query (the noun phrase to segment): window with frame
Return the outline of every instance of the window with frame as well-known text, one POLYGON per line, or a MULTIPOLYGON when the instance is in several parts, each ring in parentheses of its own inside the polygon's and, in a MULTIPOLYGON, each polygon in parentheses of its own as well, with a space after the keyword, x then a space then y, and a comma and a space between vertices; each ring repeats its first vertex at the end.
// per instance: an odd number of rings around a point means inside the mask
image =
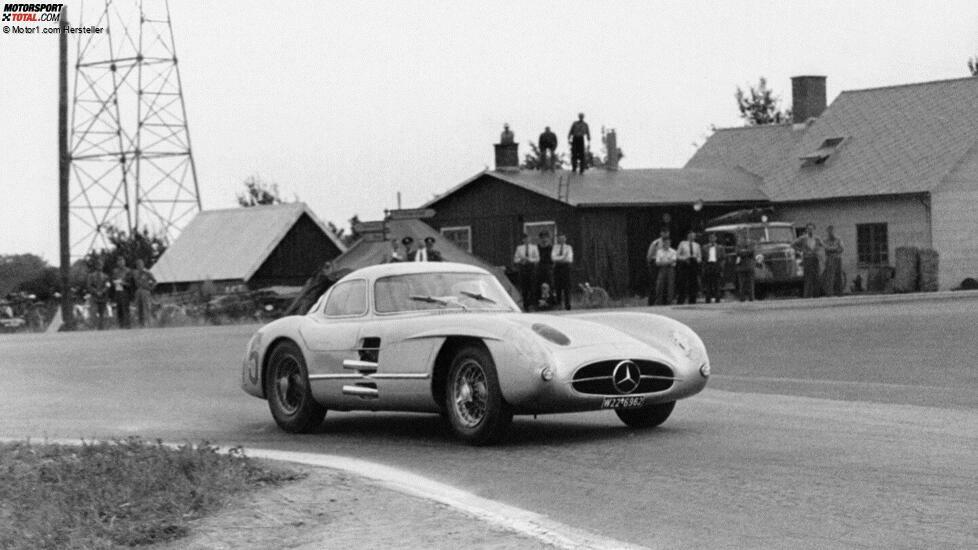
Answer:
POLYGON ((859 266, 875 266, 888 264, 888 248, 887 227, 887 223, 872 223, 868 224, 856 224, 857 244, 857 258, 859 266))
POLYGON ((548 232, 551 242, 555 240, 557 229, 554 221, 541 221, 539 222, 527 222, 523 224, 523 229, 525 234, 530 237, 530 241, 535 244, 540 244, 540 239, 539 234, 544 231, 548 232))
POLYGON ((443 227, 440 231, 442 236, 456 246, 470 253, 472 252, 471 231, 471 226, 455 226, 453 227, 443 227))
POLYGON ((337 317, 362 315, 367 312, 366 281, 362 280, 343 281, 332 288, 326 303, 324 313, 328 317, 337 317))

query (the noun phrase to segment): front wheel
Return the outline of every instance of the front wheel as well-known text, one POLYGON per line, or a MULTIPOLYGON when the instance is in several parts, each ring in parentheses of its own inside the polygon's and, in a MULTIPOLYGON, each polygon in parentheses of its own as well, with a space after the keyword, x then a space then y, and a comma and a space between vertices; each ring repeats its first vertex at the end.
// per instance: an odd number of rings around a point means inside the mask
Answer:
POLYGON ((512 420, 512 411, 502 396, 494 363, 491 356, 486 349, 480 346, 466 346, 457 352, 450 367, 445 394, 445 408, 452 431, 461 439, 472 445, 487 445, 497 442, 506 432, 512 420))
POLYGON ((623 423, 632 428, 652 428, 660 425, 668 419, 675 406, 675 401, 670 402, 649 405, 636 409, 616 409, 615 412, 623 423))
POLYGON ((327 410, 313 399, 309 385, 307 368, 303 354, 294 342, 286 342, 275 347, 269 360, 269 369, 265 378, 265 392, 273 418, 284 431, 292 433, 304 433, 312 431, 322 423, 327 410))

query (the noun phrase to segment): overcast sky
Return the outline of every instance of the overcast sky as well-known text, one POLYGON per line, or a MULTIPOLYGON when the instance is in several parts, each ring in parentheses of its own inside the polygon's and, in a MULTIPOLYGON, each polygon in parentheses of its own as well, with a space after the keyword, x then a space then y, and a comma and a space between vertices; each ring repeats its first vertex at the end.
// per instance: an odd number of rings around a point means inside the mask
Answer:
MULTIPOLYGON (((830 102, 840 91, 968 76, 966 60, 978 53, 978 1, 891 1, 539 2, 300 2, 171 0, 171 12, 203 208, 233 208, 242 181, 251 174, 278 185, 284 197, 305 200, 321 219, 343 225, 355 213, 365 220, 380 218, 401 191, 404 207, 417 206, 493 163, 492 148, 504 122, 510 123, 523 154, 547 124, 561 137, 560 151, 566 151, 566 132, 579 110, 585 112, 594 137, 603 125, 617 130, 625 168, 681 167, 708 135, 711 127, 741 126, 733 96, 736 86, 746 88, 762 76, 789 107, 791 75, 826 75, 830 102)), ((53 35, 31 36, 0 34, 0 254, 31 252, 58 262, 57 81, 57 38, 53 35)), ((68 1, 73 26, 81 4, 68 1)), ((85 5, 87 16, 95 15, 96 1, 85 5)), ((77 55, 71 39, 70 60, 77 55)))

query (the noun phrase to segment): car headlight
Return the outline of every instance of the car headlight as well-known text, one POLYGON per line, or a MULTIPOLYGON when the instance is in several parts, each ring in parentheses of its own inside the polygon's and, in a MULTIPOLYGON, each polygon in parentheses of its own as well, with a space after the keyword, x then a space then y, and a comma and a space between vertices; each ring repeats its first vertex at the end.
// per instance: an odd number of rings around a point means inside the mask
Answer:
POLYGON ((570 344, 570 339, 562 332, 548 325, 541 323, 534 323, 531 328, 534 332, 543 338, 551 342, 562 346, 566 346, 570 344))

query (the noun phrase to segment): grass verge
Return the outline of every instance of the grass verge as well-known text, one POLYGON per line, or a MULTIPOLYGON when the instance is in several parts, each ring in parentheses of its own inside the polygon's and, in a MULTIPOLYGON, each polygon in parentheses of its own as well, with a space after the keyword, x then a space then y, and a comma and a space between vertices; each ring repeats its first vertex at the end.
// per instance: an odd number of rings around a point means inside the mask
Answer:
POLYGON ((0 444, 0 549, 116 549, 150 545, 183 537, 189 532, 189 522, 223 507, 236 495, 252 490, 296 480, 305 476, 246 457, 241 447, 224 454, 208 443, 175 447, 134 437, 110 442, 91 442, 76 446, 24 442, 0 444))

